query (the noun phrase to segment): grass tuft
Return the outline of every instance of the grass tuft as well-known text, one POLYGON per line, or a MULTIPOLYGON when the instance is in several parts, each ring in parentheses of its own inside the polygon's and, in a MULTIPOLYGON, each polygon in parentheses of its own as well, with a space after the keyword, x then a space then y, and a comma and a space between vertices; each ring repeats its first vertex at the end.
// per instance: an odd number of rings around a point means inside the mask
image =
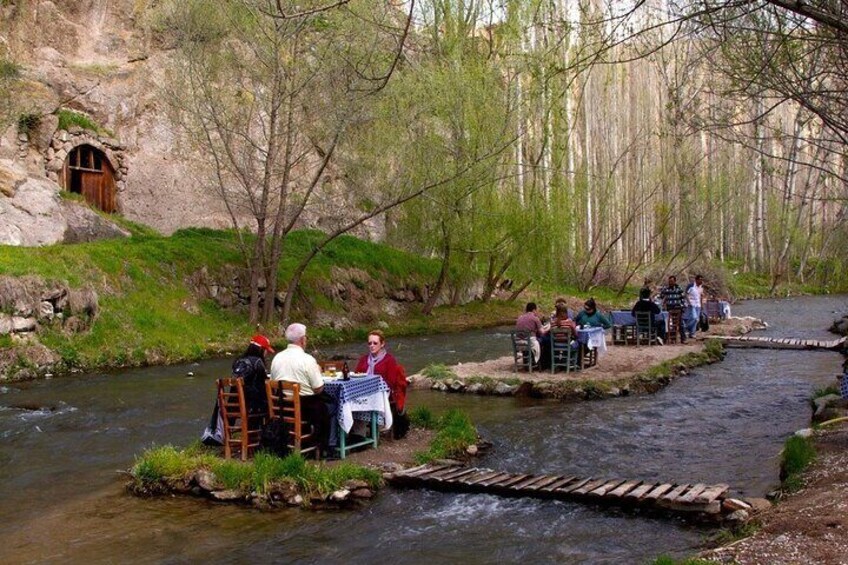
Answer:
POLYGON ((813 462, 816 456, 816 451, 813 442, 811 438, 798 436, 793 435, 786 440, 782 454, 781 465, 781 475, 784 479, 783 486, 783 490, 790 492, 798 490, 803 486, 803 482, 800 476, 803 471, 813 462))
POLYGON ((418 406, 411 409, 408 415, 412 426, 424 429, 434 429, 438 423, 436 418, 430 409, 425 406, 418 406))
POLYGON ((415 454, 415 459, 418 464, 426 463, 438 459, 450 458, 462 455, 467 447, 477 442, 477 431, 467 414, 457 409, 451 409, 438 419, 436 426, 436 434, 432 441, 428 450, 415 454))

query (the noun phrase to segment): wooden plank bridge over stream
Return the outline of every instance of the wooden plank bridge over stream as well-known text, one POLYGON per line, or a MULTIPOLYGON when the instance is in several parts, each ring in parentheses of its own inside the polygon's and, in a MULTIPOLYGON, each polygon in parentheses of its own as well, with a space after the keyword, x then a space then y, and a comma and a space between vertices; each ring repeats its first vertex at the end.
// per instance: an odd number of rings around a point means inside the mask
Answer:
POLYGON ((751 506, 741 500, 728 498, 729 485, 723 484, 682 484, 620 479, 584 478, 567 475, 529 474, 503 472, 485 468, 472 467, 456 464, 427 464, 391 474, 387 478, 390 483, 397 486, 448 491, 481 493, 515 497, 525 497, 570 500, 657 509, 669 512, 679 512, 695 517, 720 520, 737 510, 750 510, 751 506))
POLYGON ((833 340, 820 340, 793 338, 781 338, 744 335, 746 336, 713 336, 723 341, 727 347, 746 348, 758 348, 779 349, 802 350, 840 350, 845 346, 846 338, 844 337, 833 340))

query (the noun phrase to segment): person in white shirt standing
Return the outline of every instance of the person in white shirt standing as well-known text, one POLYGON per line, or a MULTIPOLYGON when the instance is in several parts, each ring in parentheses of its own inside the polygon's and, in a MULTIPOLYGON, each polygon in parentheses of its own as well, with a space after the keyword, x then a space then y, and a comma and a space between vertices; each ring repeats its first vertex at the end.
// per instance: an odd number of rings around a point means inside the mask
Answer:
POLYGON ((688 306, 685 318, 686 329, 689 338, 693 338, 697 329, 700 318, 703 300, 703 277, 699 274, 695 276, 694 282, 687 287, 686 292, 688 306))
POLYGON ((338 409, 336 401, 331 397, 323 393, 324 385, 320 367, 314 357, 305 351, 307 339, 305 324, 293 323, 287 327, 285 334, 288 345, 286 349, 275 355, 270 368, 271 379, 297 383, 300 385, 301 408, 305 418, 314 428, 321 447, 325 452, 337 446, 337 433, 336 426, 331 425, 338 409))

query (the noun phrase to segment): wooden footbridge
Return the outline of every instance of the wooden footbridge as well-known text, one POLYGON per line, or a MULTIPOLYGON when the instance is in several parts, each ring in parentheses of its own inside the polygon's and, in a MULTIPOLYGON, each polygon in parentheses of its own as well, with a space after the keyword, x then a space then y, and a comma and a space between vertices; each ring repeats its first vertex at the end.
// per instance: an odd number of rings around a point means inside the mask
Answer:
POLYGON ((427 464, 388 475, 387 479, 392 485, 415 488, 428 488, 436 490, 483 493, 504 496, 571 500, 655 509, 666 511, 686 513, 690 516, 720 520, 734 511, 742 509, 750 510, 750 506, 742 500, 726 498, 730 487, 725 484, 682 484, 620 479, 582 478, 576 476, 540 474, 536 475, 504 472, 455 464, 427 464))
POLYGON ((792 338, 782 338, 755 336, 744 335, 746 336, 711 336, 724 342, 726 346, 740 348, 757 348, 780 349, 803 350, 840 350, 845 346, 846 338, 844 337, 834 340, 819 340, 792 338))

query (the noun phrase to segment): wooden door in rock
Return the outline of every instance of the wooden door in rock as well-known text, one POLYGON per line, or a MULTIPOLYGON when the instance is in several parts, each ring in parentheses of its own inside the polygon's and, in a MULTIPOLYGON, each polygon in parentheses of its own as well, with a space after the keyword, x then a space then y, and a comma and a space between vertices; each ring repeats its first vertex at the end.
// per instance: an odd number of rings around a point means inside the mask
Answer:
POLYGON ((79 145, 69 153, 63 169, 62 180, 63 187, 70 192, 82 195, 89 204, 109 213, 115 212, 116 208, 114 169, 108 159, 103 152, 90 145, 79 145))

